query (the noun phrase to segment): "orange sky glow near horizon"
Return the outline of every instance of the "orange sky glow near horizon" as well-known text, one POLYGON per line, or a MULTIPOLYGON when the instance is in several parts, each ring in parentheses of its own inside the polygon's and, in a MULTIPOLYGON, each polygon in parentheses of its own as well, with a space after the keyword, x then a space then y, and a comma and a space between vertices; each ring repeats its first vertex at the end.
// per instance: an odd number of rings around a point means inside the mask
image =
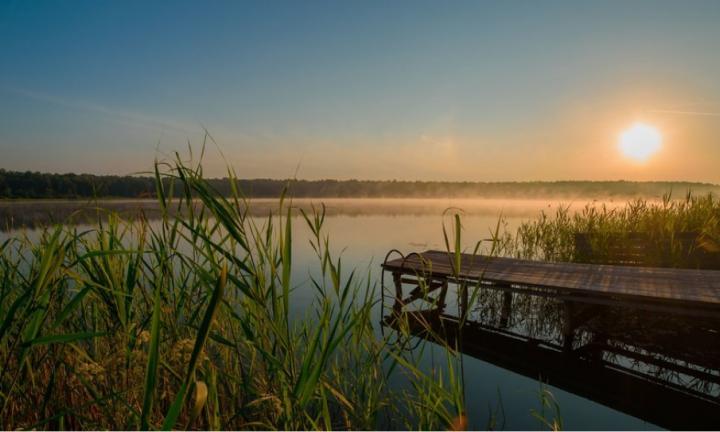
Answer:
POLYGON ((0 2, 0 39, 5 57, 0 78, 0 169, 123 175, 151 171, 154 159, 173 159, 173 153, 187 154, 188 143, 199 153, 206 129, 213 135, 204 162, 206 176, 224 177, 228 163, 241 178, 274 178, 467 181, 639 180, 720 182, 720 56, 716 55, 720 33, 720 1, 640 0, 626 3, 558 1, 517 3, 488 1, 448 4, 419 0, 411 7, 405 2, 312 3, 192 2, 171 9, 154 2, 80 2, 71 9, 60 3, 0 2))

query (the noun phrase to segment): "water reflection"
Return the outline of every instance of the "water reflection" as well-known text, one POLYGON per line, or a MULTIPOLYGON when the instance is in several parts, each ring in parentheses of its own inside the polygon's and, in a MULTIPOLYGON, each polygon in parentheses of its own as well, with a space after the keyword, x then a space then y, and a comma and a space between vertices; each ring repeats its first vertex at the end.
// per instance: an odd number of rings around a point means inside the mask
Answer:
POLYGON ((461 323, 457 307, 451 306, 410 308, 384 317, 384 323, 397 331, 458 350, 464 354, 583 397, 665 428, 676 429, 719 429, 720 422, 720 319, 663 314, 630 308, 590 305, 516 293, 512 294, 488 289, 480 289, 465 321, 461 323))

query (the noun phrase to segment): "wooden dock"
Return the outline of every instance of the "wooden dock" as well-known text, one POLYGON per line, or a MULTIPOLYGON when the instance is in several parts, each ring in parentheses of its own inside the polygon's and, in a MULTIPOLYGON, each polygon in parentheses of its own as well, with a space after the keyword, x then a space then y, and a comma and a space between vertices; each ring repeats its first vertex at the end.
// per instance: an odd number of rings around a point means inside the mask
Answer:
POLYGON ((720 339, 720 271, 616 265, 545 262, 464 254, 457 256, 448 252, 431 250, 384 261, 383 275, 391 274, 394 287, 392 313, 382 318, 384 326, 457 349, 465 354, 562 389, 661 426, 673 429, 716 429, 720 423, 720 359, 717 346, 720 339), (533 304, 527 296, 544 296, 561 307, 560 313, 552 313, 543 317, 541 333, 537 334, 524 325, 534 312, 528 312, 527 305, 533 304), (491 302, 469 305, 469 295, 477 289, 501 291, 502 296, 483 296, 491 302), (448 313, 447 296, 451 288, 457 291, 459 317, 448 313))
POLYGON ((392 274, 396 290, 395 309, 400 310, 405 305, 419 299, 428 299, 427 294, 439 290, 441 295, 435 301, 444 302, 449 282, 463 287, 459 293, 466 306, 468 287, 476 286, 491 289, 554 297, 565 301, 606 305, 629 306, 701 316, 720 317, 720 271, 611 265, 545 262, 465 254, 461 254, 459 268, 455 268, 455 255, 444 251, 431 250, 421 253, 385 261, 381 267, 392 274), (403 292, 403 283, 417 286, 406 297, 403 292))

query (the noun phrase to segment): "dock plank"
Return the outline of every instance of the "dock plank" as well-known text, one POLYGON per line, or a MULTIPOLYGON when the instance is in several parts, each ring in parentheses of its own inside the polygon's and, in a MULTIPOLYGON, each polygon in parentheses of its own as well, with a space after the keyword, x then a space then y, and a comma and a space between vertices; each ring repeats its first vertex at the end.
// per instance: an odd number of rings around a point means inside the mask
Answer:
MULTIPOLYGON (((631 297, 639 299, 701 304, 705 306, 720 308, 720 270, 705 270, 625 266, 558 262, 546 262, 509 258, 462 254, 459 277, 466 280, 485 281, 500 284, 539 287, 589 295, 613 297, 631 297)), ((432 250, 412 255, 407 260, 395 259, 382 264, 385 270, 411 274, 427 274, 436 277, 451 278, 455 277, 453 266, 454 257, 446 252, 432 250)))

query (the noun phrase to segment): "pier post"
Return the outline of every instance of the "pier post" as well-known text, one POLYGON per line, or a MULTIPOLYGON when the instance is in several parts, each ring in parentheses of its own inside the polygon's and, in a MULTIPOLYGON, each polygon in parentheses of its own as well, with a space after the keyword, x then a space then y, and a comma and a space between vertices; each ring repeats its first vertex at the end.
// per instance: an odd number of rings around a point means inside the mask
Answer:
POLYGON ((573 345, 575 333, 575 326, 574 307, 572 302, 568 301, 563 301, 563 312, 564 317, 563 324, 563 347, 565 351, 571 351, 573 345))
POLYGON ((460 298, 460 310, 461 314, 460 318, 460 322, 464 324, 467 318, 468 312, 468 304, 469 302, 468 295, 469 297, 467 283, 465 282, 459 282, 460 298))
POLYGON ((501 311, 500 322, 500 327, 505 328, 508 326, 512 309, 512 293, 506 290, 503 294, 503 299, 501 311))
POLYGON ((437 307, 438 311, 442 312, 445 309, 446 305, 446 299, 448 288, 448 282, 447 278, 443 278, 442 280, 442 284, 440 294, 438 297, 437 303, 437 307))
POLYGON ((403 299, 402 286, 402 276, 400 272, 392 272, 395 289, 395 301, 393 306, 393 310, 394 314, 398 315, 401 313, 403 305, 402 303, 403 299))

